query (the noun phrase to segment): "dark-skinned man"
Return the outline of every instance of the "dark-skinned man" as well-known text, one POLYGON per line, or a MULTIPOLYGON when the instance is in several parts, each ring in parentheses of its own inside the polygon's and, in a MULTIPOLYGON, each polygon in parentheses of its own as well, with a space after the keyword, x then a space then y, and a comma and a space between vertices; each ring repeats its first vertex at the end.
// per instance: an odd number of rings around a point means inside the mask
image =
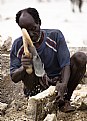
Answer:
POLYGON ((33 68, 32 57, 32 52, 30 57, 25 55, 24 54, 23 40, 22 37, 17 38, 13 43, 10 55, 10 72, 12 81, 16 83, 22 80, 22 81, 24 85, 24 93, 27 97, 35 95, 40 92, 46 89, 51 85, 56 86, 55 93, 56 91, 56 101, 59 107, 59 110, 65 112, 69 112, 74 110, 74 109, 70 104, 70 100, 73 92, 83 77, 85 73, 86 69, 86 56, 84 53, 80 52, 75 53, 70 59, 70 54, 64 37, 61 31, 60 30, 52 29, 42 29, 40 28, 41 24, 41 19, 40 19, 38 11, 34 8, 25 8, 27 9, 20 10, 16 15, 16 22, 22 30, 22 28, 25 28, 26 29, 40 57, 43 64, 44 64, 44 68, 46 73, 42 76, 44 77, 39 77, 35 75, 34 71, 30 74, 27 73, 26 70, 30 64, 33 68))

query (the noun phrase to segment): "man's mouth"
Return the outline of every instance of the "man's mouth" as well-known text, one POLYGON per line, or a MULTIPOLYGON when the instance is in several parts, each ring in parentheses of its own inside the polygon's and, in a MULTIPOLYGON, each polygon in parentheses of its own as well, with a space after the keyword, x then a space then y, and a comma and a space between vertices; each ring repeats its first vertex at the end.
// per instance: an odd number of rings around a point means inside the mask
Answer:
POLYGON ((38 36, 35 36, 35 35, 31 37, 32 41, 35 42, 38 40, 38 36))

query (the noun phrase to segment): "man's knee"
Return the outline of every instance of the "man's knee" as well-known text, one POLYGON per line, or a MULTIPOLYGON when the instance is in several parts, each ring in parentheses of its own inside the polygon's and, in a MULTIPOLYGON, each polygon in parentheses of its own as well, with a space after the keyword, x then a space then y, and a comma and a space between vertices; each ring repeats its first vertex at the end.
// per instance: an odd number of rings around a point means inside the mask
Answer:
POLYGON ((77 52, 71 57, 74 62, 78 65, 81 66, 85 66, 87 62, 87 57, 85 53, 81 52, 77 52))

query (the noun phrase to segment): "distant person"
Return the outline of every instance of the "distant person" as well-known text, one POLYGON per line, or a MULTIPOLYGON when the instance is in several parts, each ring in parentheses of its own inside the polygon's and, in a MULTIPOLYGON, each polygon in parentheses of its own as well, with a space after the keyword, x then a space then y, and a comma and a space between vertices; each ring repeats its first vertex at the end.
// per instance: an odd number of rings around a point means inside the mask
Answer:
POLYGON ((16 22, 22 30, 22 28, 25 28, 30 36, 33 43, 40 57, 43 64, 44 64, 44 68, 46 73, 42 76, 44 77, 39 77, 35 75, 34 71, 30 74, 27 73, 26 70, 31 64, 33 68, 32 55, 32 53, 31 52, 31 56, 28 56, 24 55, 24 50, 22 36, 16 39, 13 44, 12 47, 10 55, 10 72, 12 81, 16 83, 22 80, 22 81, 24 85, 24 93, 27 97, 32 96, 33 96, 46 89, 50 86, 52 85, 56 87, 55 91, 56 93, 56 102, 59 107, 59 110, 65 112, 69 112, 74 110, 70 103, 70 100, 73 92, 83 77, 85 73, 86 69, 86 56, 84 53, 80 52, 75 53, 70 59, 70 53, 67 46, 64 36, 60 30, 56 29, 42 29, 40 28, 41 24, 41 20, 38 11, 34 8, 27 8, 19 11, 16 15, 16 22))
POLYGON ((83 0, 70 0, 72 4, 73 8, 72 6, 72 11, 75 12, 75 4, 78 8, 80 13, 81 11, 82 13, 82 10, 83 0))

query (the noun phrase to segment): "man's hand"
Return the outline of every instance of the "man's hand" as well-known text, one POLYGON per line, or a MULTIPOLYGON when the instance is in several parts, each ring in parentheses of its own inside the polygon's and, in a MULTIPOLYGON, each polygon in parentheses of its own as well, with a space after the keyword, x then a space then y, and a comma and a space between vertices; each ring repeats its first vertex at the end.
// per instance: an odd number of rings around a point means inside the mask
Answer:
POLYGON ((56 103, 57 101, 59 105, 62 105, 64 102, 64 96, 67 92, 67 85, 65 83, 61 83, 57 82, 55 91, 56 93, 56 103))
POLYGON ((23 55, 21 59, 21 61, 22 65, 25 70, 28 69, 32 69, 32 65, 33 61, 32 60, 33 58, 31 52, 29 56, 27 55, 23 55))

